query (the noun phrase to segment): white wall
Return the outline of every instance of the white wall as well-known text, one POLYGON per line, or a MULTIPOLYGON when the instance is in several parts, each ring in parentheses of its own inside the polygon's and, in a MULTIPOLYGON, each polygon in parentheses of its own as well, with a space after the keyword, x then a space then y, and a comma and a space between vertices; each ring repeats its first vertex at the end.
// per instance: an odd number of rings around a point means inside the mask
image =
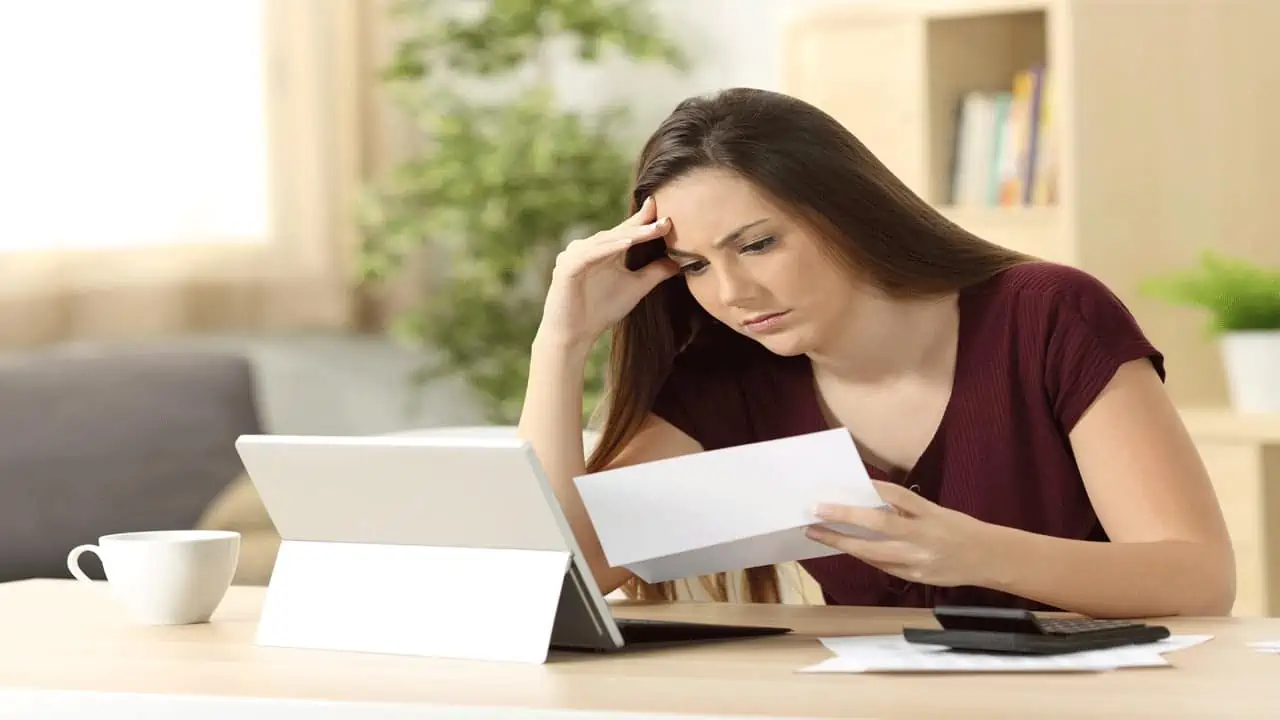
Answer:
POLYGON ((651 0, 651 8, 664 24, 669 35, 690 54, 690 70, 682 75, 663 70, 633 67, 622 63, 607 63, 591 68, 561 68, 557 82, 563 98, 572 103, 586 105, 621 102, 634 108, 638 133, 646 134, 681 100, 688 96, 738 86, 781 90, 781 54, 785 26, 799 14, 824 6, 854 3, 858 0, 651 0))

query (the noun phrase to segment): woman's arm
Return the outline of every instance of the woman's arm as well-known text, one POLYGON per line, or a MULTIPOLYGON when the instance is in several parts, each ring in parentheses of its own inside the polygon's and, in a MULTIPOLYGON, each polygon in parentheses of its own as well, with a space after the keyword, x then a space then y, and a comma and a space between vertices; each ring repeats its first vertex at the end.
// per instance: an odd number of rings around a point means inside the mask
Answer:
MULTIPOLYGON (((625 569, 609 567, 599 540, 572 478, 585 474, 585 452, 582 438, 581 417, 583 397, 583 376, 589 350, 551 337, 539 337, 533 344, 528 385, 519 425, 519 435, 531 445, 545 472, 601 592, 607 594, 623 584, 632 574, 625 569)), ((650 416, 636 437, 629 442, 609 466, 615 467, 657 460, 702 451, 701 446, 689 436, 655 416, 650 416)))
POLYGON ((982 585, 1095 617, 1121 617, 1230 614, 1235 598, 1235 559, 1221 509, 1199 454, 1150 363, 1144 359, 1125 363, 1070 432, 1070 440, 1092 504, 1111 541, 1107 543, 1061 539, 994 525, 983 526, 991 558, 992 574, 982 585))

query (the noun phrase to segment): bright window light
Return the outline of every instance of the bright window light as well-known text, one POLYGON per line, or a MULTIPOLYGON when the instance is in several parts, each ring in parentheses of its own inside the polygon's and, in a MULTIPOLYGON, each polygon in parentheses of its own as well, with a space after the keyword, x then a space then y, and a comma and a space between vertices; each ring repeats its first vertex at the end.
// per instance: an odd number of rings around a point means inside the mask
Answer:
POLYGON ((267 145, 264 98, 263 0, 20 0, 0 2, 0 229, 0 251, 114 249, 202 243, 259 242, 267 239, 269 216, 267 145))

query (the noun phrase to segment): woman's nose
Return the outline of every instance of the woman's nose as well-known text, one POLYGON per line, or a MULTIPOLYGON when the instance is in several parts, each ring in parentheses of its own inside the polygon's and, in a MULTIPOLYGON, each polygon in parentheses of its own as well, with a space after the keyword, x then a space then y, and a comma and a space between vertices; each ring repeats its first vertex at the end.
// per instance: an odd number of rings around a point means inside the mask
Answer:
POLYGON ((721 272, 718 280, 720 301, 727 307, 748 307, 752 298, 758 294, 758 287, 754 280, 744 273, 729 270, 721 272))

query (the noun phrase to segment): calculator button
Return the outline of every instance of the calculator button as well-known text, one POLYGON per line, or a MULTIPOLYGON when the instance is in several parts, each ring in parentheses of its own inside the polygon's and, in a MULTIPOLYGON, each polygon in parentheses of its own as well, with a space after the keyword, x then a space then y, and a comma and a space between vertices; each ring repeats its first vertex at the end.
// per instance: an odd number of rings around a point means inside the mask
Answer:
POLYGON ((1140 624, 1129 620, 1107 619, 1047 618, 1049 619, 1039 619, 1039 625, 1045 633, 1057 635, 1070 635, 1123 628, 1136 627, 1140 624))

